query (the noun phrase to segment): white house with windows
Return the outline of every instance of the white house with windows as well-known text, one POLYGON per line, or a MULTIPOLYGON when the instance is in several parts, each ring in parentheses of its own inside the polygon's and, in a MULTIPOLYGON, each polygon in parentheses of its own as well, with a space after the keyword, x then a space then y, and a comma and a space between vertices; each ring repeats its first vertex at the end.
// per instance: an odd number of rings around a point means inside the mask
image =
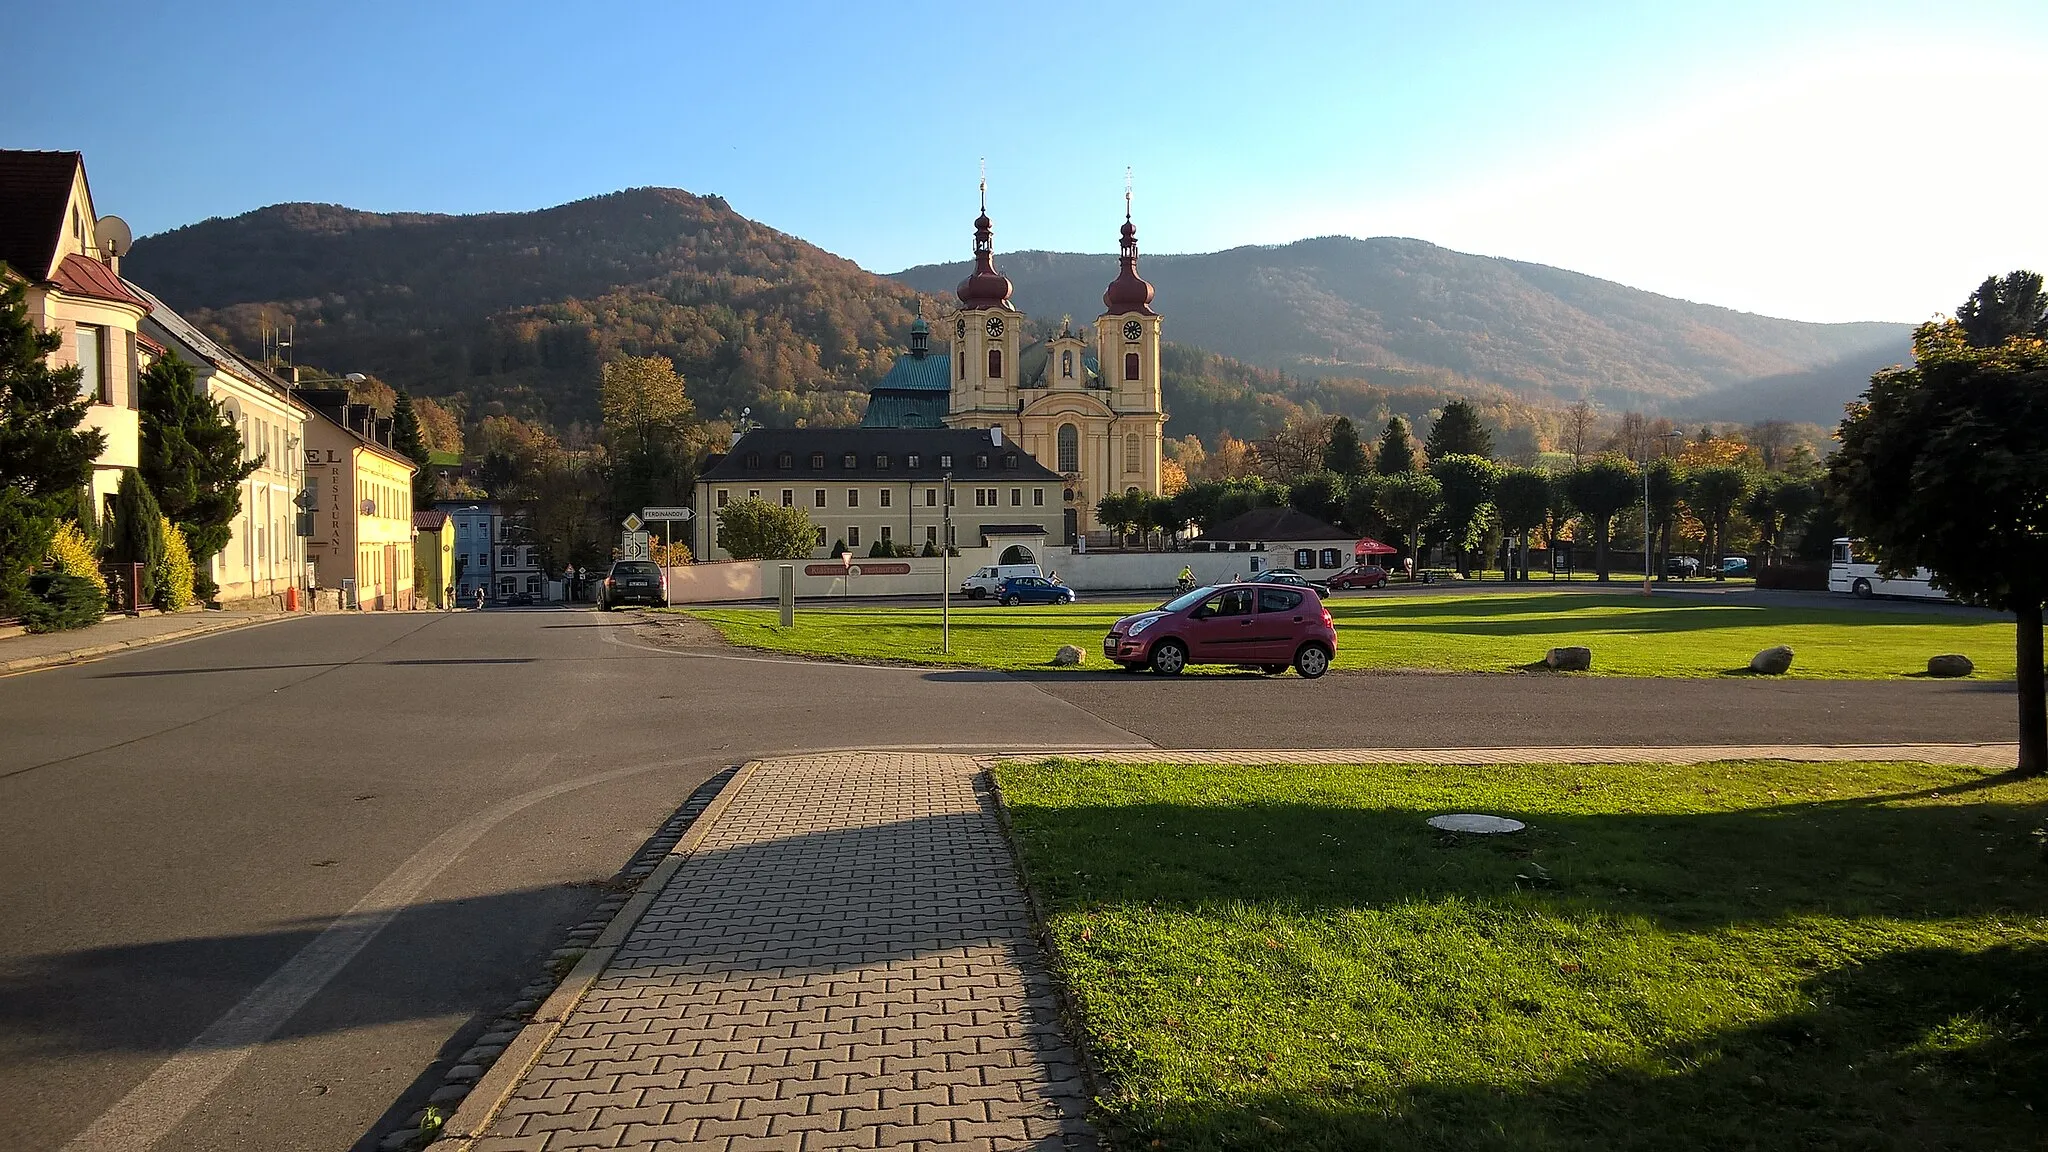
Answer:
POLYGON ((151 307, 139 330, 157 345, 193 365, 199 390, 217 402, 241 435, 245 460, 257 462, 256 470, 242 482, 240 506, 227 547, 209 562, 223 603, 282 596, 286 588, 311 586, 298 497, 305 487, 304 441, 311 408, 297 399, 287 381, 245 359, 206 335, 147 291, 131 283, 126 287, 151 307))

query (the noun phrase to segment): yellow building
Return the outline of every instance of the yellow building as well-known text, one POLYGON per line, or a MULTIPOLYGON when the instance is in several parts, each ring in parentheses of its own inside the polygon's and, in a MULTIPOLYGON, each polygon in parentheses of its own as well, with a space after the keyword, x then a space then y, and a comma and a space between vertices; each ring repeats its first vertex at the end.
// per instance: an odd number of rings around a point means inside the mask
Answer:
POLYGON ((344 389, 301 389, 297 394, 315 413, 306 425, 305 476, 313 501, 313 532, 307 548, 319 588, 341 589, 343 606, 374 610, 409 609, 415 606, 413 554, 412 461, 392 446, 391 419, 377 416, 370 406, 351 403, 344 389))
POLYGON ((203 333, 140 286, 127 286, 151 308, 140 329, 146 337, 194 366, 195 381, 204 395, 216 401, 241 436, 244 460, 257 461, 257 469, 240 485, 240 505, 227 546, 208 562, 222 602, 282 597, 287 587, 308 587, 305 540, 300 536, 296 498, 305 486, 305 435, 311 409, 295 398, 288 382, 245 359, 203 333))
POLYGON ((81 153, 0 150, 0 269, 0 275, 25 281, 28 316, 39 329, 60 334, 64 343, 51 357, 54 366, 82 368, 81 394, 93 400, 84 426, 104 431, 107 443, 95 463, 91 487, 95 507, 108 516, 123 469, 139 466, 138 378, 140 367, 137 327, 149 308, 121 282, 117 265, 129 239, 128 227, 116 218, 96 216, 81 153))
POLYGON ((430 509, 415 512, 413 517, 416 597, 419 604, 446 610, 452 607, 456 580, 455 552, 456 528, 453 518, 443 511, 430 509))

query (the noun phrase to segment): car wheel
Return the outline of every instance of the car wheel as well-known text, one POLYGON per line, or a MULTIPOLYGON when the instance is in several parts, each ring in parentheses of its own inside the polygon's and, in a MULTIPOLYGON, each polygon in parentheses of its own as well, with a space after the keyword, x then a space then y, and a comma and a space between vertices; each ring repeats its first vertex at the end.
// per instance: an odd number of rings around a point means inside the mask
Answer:
POLYGON ((1270 676, 1284 674, 1289 665, 1281 664, 1270 664, 1261 666, 1260 671, 1264 674, 1270 676))
POLYGON ((1013 596, 1004 596, 1000 602, 1003 607, 1014 607, 1018 600, 1013 596))
POLYGON ((1149 664, 1155 673, 1171 676, 1180 674, 1187 665, 1187 650, 1178 640, 1164 640, 1157 644, 1150 655, 1149 664))
POLYGON ((982 599, 987 595, 984 589, 977 588, 969 590, 968 597, 972 600, 978 600, 982 599))
POLYGON ((1866 579, 1858 578, 1853 582, 1851 590, 1854 596, 1860 599, 1872 599, 1874 594, 1870 582, 1866 579))
POLYGON ((1298 652, 1295 658, 1294 667, 1303 678, 1312 679, 1319 678, 1328 670, 1330 659, 1329 653, 1317 644, 1306 644, 1298 652))

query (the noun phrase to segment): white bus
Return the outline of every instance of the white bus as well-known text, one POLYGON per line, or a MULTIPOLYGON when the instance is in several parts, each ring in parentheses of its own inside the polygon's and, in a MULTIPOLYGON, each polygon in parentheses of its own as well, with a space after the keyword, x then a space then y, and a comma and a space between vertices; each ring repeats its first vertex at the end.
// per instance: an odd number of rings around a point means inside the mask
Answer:
POLYGON ((1857 542, 1848 538, 1834 539, 1828 582, 1830 592, 1846 593, 1865 599, 1880 596, 1945 600, 1950 598, 1948 593, 1930 586, 1931 571, 1923 567, 1908 577, 1890 579, 1879 576, 1874 562, 1857 557, 1855 550, 1857 542))

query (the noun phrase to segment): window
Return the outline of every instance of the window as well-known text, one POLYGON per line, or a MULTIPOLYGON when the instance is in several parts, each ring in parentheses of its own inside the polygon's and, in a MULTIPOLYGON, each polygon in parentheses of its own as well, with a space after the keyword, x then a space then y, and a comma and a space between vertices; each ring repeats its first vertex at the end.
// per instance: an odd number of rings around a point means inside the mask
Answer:
POLYGON ((1124 440, 1124 472, 1133 474, 1141 472, 1141 446, 1139 436, 1135 433, 1127 433, 1124 440))
POLYGON ((857 455, 853 453, 848 453, 843 456, 842 466, 847 469, 853 469, 857 467, 858 463, 857 455))
POLYGON ((986 454, 977 454, 975 461, 975 468, 982 470, 986 470, 989 466, 990 457, 986 454))
POLYGON ((1015 470, 1018 466, 1018 456, 1014 453, 1006 453, 1003 458, 1002 463, 1003 468, 1007 470, 1015 470))
POLYGON ((1018 488, 1012 488, 1010 495, 1010 505, 1013 507, 1022 507, 1022 491, 1018 488))
POLYGON ((999 490, 995 488, 988 488, 984 490, 986 497, 986 506, 991 507, 996 507, 1000 505, 1000 497, 999 490))
POLYGON ((1283 613, 1293 611, 1302 603, 1303 597, 1300 592, 1276 588, 1261 588, 1258 595, 1258 605, 1261 612, 1283 613))
POLYGON ((849 547, 858 547, 860 543, 860 530, 858 526, 849 526, 847 530, 846 542, 849 547))
POLYGON ((913 453, 908 455, 906 459, 907 467, 914 470, 921 466, 921 455, 913 453))
POLYGON ((878 470, 887 470, 890 466, 890 457, 885 453, 877 453, 874 458, 874 467, 878 470))
POLYGON ((1313 569, 1315 565, 1315 551, 1308 549, 1298 549, 1295 551, 1294 566, 1298 569, 1313 569))
POLYGON ((784 488, 781 492, 781 505, 786 508, 794 507, 793 490, 784 488))
POLYGON ((825 456, 821 453, 816 453, 811 456, 811 463, 810 465, 813 470, 822 470, 825 466, 825 456))
POLYGON ((746 458, 746 466, 751 469, 758 469, 761 465, 762 456, 757 452, 750 452, 746 458))
POLYGON ((881 489, 879 495, 881 507, 886 508, 891 507, 892 503, 892 490, 886 487, 881 489))
POLYGON ((793 469, 794 465, 793 454, 785 451, 778 455, 778 468, 785 470, 793 469))
POLYGON ((957 491, 949 489, 946 494, 946 504, 948 508, 953 507, 957 502, 957 491))
POLYGON ((847 491, 847 508, 855 508, 859 507, 859 489, 850 487, 847 491))
POLYGON ((81 374, 78 395, 92 402, 104 404, 111 402, 107 390, 107 371, 105 357, 105 328, 80 324, 76 327, 77 359, 81 374))
POLYGON ((716 493, 715 503, 717 508, 724 508, 728 506, 729 500, 729 491, 725 489, 719 489, 716 493))
POLYGON ((879 529, 881 543, 888 544, 892 542, 892 528, 888 525, 884 525, 879 529))
POLYGON ((975 495, 975 507, 986 507, 985 494, 987 490, 978 487, 974 489, 975 495))
POLYGON ((826 531, 825 527, 816 527, 815 547, 819 548, 823 548, 827 546, 826 531))
POLYGON ((822 509, 827 506, 827 489, 814 489, 814 507, 822 509))
POLYGON ((965 381, 967 374, 965 356, 959 358, 958 363, 958 378, 965 381))
POLYGON ((990 349, 988 353, 988 378, 993 379, 1001 379, 1003 375, 1003 362, 1001 349, 990 349))
POLYGON ((1074 358, 1071 350, 1063 350, 1061 354, 1061 377, 1071 379, 1074 375, 1074 358))
POLYGON ((1335 569, 1342 566, 1342 554, 1338 549, 1326 548, 1321 551, 1321 567, 1328 569, 1335 569))
POLYGON ((925 507, 937 507, 937 489, 933 488, 928 488, 925 493, 925 507))
POLYGON ((943 470, 950 470, 953 466, 953 457, 949 454, 941 454, 939 458, 939 467, 943 470))
POLYGON ((1124 357, 1124 379, 1128 381, 1135 381, 1140 379, 1140 358, 1137 352, 1127 352, 1124 357))
POLYGON ((515 566, 515 550, 510 548, 501 549, 499 561, 500 567, 509 568, 515 566))
POLYGON ((1058 470, 1063 473, 1074 473, 1079 471, 1078 427, 1070 423, 1061 425, 1057 433, 1058 470))
POLYGON ((936 525, 928 525, 926 529, 926 543, 935 545, 937 541, 938 531, 936 525))
POLYGON ((1043 488, 1037 488, 1033 490, 1033 507, 1042 507, 1044 504, 1044 497, 1045 493, 1043 488))

